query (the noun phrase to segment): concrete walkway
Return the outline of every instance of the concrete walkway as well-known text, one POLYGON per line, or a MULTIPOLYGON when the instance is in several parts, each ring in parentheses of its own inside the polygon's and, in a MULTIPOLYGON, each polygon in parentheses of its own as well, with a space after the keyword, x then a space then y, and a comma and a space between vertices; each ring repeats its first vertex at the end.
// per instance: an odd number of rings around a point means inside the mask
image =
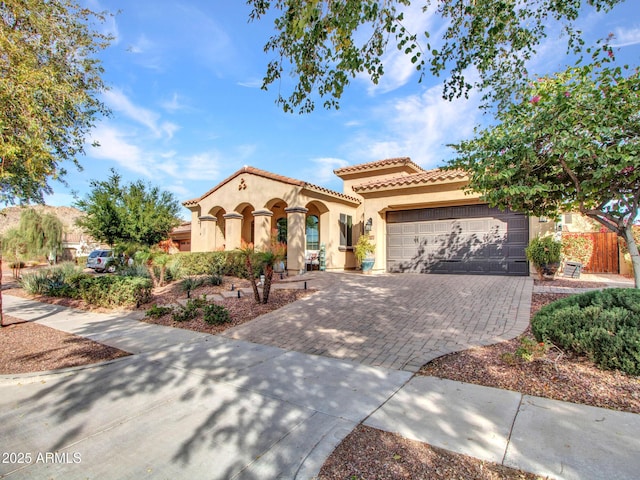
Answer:
MULTIPOLYGON (((337 444, 360 422, 450 450, 544 475, 567 479, 636 478, 640 467, 640 415, 618 412, 528 396, 513 392, 427 377, 413 377, 410 372, 313 355, 294 350, 137 322, 135 316, 89 314, 5 295, 4 312, 138 353, 105 365, 73 369, 63 373, 0 377, 0 431, 4 451, 23 455, 0 465, 0 473, 15 478, 138 478, 151 475, 166 478, 312 479, 337 444)), ((336 289, 336 312, 349 313, 345 289, 336 289)), ((316 285, 331 293, 332 276, 316 276, 316 285)), ((460 308, 460 298, 449 295, 443 299, 460 308)), ((390 313, 396 312, 389 295, 383 297, 390 313)), ((515 329, 516 315, 500 334, 515 329)), ((514 306, 514 299, 502 300, 514 306)))
POLYGON ((282 349, 138 322, 135 318, 81 312, 4 295, 5 312, 15 317, 29 319, 139 354, 100 366, 71 369, 58 374, 0 376, 0 435, 3 451, 17 454, 0 463, 0 475, 23 479, 44 478, 77 479, 93 478, 248 479, 309 479, 315 476, 329 454, 355 426, 369 416, 409 380, 411 373, 364 366, 359 364, 286 351, 282 349))

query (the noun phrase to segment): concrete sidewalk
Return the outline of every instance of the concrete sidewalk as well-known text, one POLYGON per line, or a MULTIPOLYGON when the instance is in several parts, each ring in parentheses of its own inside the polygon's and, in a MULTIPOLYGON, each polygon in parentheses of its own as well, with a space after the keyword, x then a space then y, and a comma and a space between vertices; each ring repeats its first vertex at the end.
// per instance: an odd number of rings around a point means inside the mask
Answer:
POLYGON ((171 328, 142 324, 133 318, 80 312, 4 295, 5 313, 21 318, 29 319, 139 353, 101 366, 71 369, 59 374, 7 376, 0 382, 0 435, 8 461, 0 463, 0 477, 80 479, 91 478, 186 478, 231 479, 313 478, 332 451, 354 427, 372 413, 409 380, 411 373, 364 366, 356 363, 302 354, 281 349, 171 328))
POLYGON ((363 424, 452 451, 552 478, 574 480, 637 479, 640 468, 640 415, 581 405, 525 395, 516 392, 429 377, 416 376, 370 417, 363 424))
POLYGON ((130 316, 92 314, 5 296, 4 312, 138 353, 105 365, 72 370, 62 374, 4 377, 0 383, 0 432, 5 452, 29 454, 30 462, 0 463, 0 474, 14 478, 136 478, 153 475, 168 478, 312 479, 318 472, 327 456, 358 423, 389 431, 439 447, 542 475, 568 479, 636 478, 640 467, 640 415, 619 412, 523 395, 519 393, 446 380, 301 353, 274 347, 143 323, 130 316))

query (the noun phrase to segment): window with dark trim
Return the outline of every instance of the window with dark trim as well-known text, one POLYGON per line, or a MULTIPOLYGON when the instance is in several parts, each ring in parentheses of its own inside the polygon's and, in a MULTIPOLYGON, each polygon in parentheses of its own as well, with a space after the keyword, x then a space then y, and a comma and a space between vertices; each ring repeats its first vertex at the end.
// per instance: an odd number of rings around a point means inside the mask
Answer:
POLYGON ((287 226, 288 226, 286 217, 285 217, 278 219, 276 223, 277 229, 277 240, 278 242, 286 244, 287 242, 287 226))
POLYGON ((353 247, 353 237, 352 233, 353 227, 353 221, 351 215, 344 214, 340 214, 340 221, 339 219, 340 227, 340 247, 353 247))
POLYGON ((319 221, 318 217, 314 215, 309 215, 306 220, 306 250, 319 250, 319 221))

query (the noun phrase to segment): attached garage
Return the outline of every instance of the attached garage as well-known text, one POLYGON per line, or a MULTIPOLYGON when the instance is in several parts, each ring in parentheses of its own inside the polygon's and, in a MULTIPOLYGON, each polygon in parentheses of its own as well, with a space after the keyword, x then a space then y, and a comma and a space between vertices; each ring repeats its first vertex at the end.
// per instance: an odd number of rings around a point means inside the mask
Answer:
POLYGON ((524 276, 529 274, 529 265, 524 252, 529 238, 528 216, 512 212, 504 212, 486 205, 459 206, 393 211, 386 212, 387 256, 387 272, 398 272, 464 274, 505 275, 524 276))

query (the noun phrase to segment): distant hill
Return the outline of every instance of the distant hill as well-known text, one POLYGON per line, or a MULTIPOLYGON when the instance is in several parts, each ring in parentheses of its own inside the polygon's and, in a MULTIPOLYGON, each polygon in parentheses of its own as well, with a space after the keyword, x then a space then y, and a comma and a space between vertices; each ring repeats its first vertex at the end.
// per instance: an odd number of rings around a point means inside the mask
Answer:
POLYGON ((42 205, 22 207, 8 207, 0 210, 0 235, 10 229, 18 226, 22 210, 26 208, 33 208, 40 212, 51 213, 57 216, 63 224, 65 233, 74 234, 78 234, 82 233, 82 229, 75 225, 75 220, 85 215, 79 210, 72 207, 57 207, 42 205))

